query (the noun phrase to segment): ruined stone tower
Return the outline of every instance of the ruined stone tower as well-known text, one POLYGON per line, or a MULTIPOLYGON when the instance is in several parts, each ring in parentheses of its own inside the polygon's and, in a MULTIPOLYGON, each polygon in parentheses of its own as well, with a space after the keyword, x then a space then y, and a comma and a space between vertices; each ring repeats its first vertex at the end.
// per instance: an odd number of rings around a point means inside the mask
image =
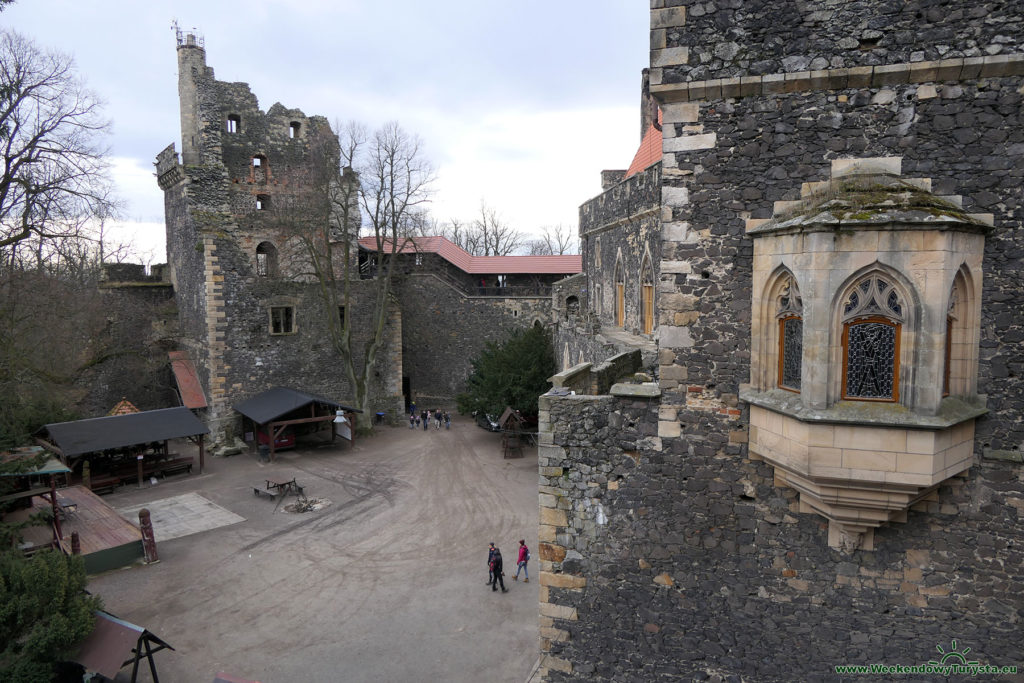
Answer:
MULTIPOLYGON (((644 303, 637 247, 647 240, 638 216, 639 177, 658 173, 655 326, 638 337, 658 344, 652 382, 616 384, 601 396, 561 391, 541 398, 541 666, 547 680, 840 680, 836 666, 854 664, 924 665, 953 640, 971 647, 973 660, 992 666, 1020 665, 1024 577, 1024 492, 1021 364, 1024 321, 1019 274, 1024 253, 1024 127, 1024 16, 1014 2, 766 2, 657 0, 651 3, 651 91, 661 107, 660 155, 648 169, 615 185, 581 208, 581 230, 601 210, 602 250, 585 254, 586 281, 604 285, 581 292, 581 314, 628 333, 644 303), (626 256, 615 264, 607 259, 609 236, 626 256)), ((559 336, 585 360, 555 379, 563 388, 597 387, 594 347, 577 326, 563 326, 559 336)))
MULTIPOLYGON (((237 433, 233 404, 275 385, 290 386, 337 400, 351 400, 352 394, 334 351, 327 341, 326 317, 309 273, 308 256, 301 247, 305 228, 330 218, 322 208, 331 184, 350 181, 337 175, 337 141, 325 118, 275 104, 264 113, 246 84, 216 81, 201 40, 193 34, 179 35, 177 45, 182 142, 181 162, 172 144, 157 157, 157 180, 164 191, 170 276, 176 292, 183 333, 181 344, 195 363, 210 404, 206 418, 216 437, 237 433)), ((387 351, 381 355, 380 368, 370 376, 380 409, 399 413, 401 405, 401 316, 397 306, 389 316, 387 351)), ((368 307, 352 306, 347 314, 356 320, 368 307)), ((364 329, 354 324, 356 336, 364 329)))

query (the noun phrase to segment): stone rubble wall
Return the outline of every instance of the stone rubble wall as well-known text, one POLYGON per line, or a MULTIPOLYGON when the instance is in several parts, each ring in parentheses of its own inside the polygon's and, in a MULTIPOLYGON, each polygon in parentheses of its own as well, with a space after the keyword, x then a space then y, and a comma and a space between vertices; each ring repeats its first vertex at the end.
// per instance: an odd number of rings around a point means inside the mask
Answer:
POLYGON ((866 0, 859 2, 779 2, 740 0, 656 0, 652 1, 652 83, 668 83, 840 68, 851 68, 946 59, 991 56, 1024 51, 1024 16, 1018 2, 1006 1, 967 3, 956 0, 909 0, 905 2, 866 0), (656 71, 664 66, 664 78, 656 71))
MULTIPOLYGON (((580 207, 580 242, 586 282, 579 287, 580 313, 575 319, 560 320, 557 332, 556 359, 563 361, 565 345, 569 346, 572 362, 598 362, 605 357, 608 345, 594 339, 594 325, 615 326, 615 264, 620 257, 623 268, 625 318, 623 328, 634 334, 639 334, 641 323, 641 266, 650 262, 655 278, 661 258, 660 188, 661 182, 661 164, 654 165, 614 185, 580 207)), ((659 288, 655 281, 657 302, 659 288)))
MULTIPOLYGON (((875 551, 849 555, 830 549, 824 539, 827 523, 815 514, 801 514, 794 490, 774 486, 772 468, 741 456, 741 444, 729 444, 729 434, 707 421, 703 438, 658 438, 664 407, 656 400, 578 396, 542 396, 539 449, 541 670, 544 680, 755 680, 760 681, 835 680, 834 664, 875 662, 923 665, 953 639, 972 646, 974 656, 985 664, 1014 665, 1022 659, 1020 593, 1024 581, 1020 518, 1024 513, 1024 486, 1018 465, 985 459, 965 478, 954 478, 912 509, 906 522, 877 529, 875 551)), ((741 443, 743 431, 730 436, 741 443)))
POLYGON ((465 390, 465 383, 472 371, 472 361, 480 355, 488 342, 501 343, 515 330, 527 328, 537 323, 544 327, 550 326, 551 302, 549 297, 468 297, 441 277, 427 273, 413 273, 402 277, 396 288, 396 296, 402 308, 403 322, 402 352, 404 376, 408 378, 413 401, 422 409, 454 409, 457 395, 465 390))
MULTIPOLYGON (((1021 40, 1024 35, 1019 3, 887 2, 712 2, 656 0, 652 3, 651 89, 663 102, 658 380, 662 396, 645 402, 617 397, 543 397, 541 421, 541 578, 542 677, 546 680, 837 680, 833 666, 849 663, 925 664, 954 639, 984 664, 1021 665, 1024 573, 1024 430, 1019 348, 1024 326, 1019 267, 1024 260, 1024 129, 1022 122, 1021 40), (771 218, 776 201, 798 201, 803 184, 828 180, 833 161, 865 157, 897 160, 902 178, 929 178, 933 194, 961 196, 965 212, 992 214, 994 229, 986 236, 978 391, 986 396, 989 413, 976 421, 975 464, 964 477, 950 478, 912 507, 904 521, 886 524, 874 531, 874 551, 830 549, 825 518, 801 509, 795 490, 776 485, 773 469, 747 453, 749 410, 737 397, 750 372, 752 245, 746 234, 747 221, 771 218)), ((584 265, 609 277, 614 265, 587 258, 584 265)))

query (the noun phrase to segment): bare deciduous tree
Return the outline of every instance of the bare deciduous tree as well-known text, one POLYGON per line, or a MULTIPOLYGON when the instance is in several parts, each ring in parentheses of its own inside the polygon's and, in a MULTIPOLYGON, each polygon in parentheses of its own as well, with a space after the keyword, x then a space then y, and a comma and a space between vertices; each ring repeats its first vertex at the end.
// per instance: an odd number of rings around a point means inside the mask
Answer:
POLYGON ((0 270, 19 262, 19 244, 31 249, 20 257, 43 262, 50 254, 51 249, 69 239, 82 239, 89 221, 97 215, 110 212, 112 205, 105 147, 100 143, 108 125, 100 113, 100 102, 78 79, 71 57, 42 50, 28 39, 9 29, 0 32, 0 143, 3 167, 0 179, 0 270))
POLYGON ((510 255, 523 245, 523 235, 502 219, 494 208, 481 201, 480 214, 473 226, 479 235, 478 255, 489 256, 510 255))
POLYGON ((513 253, 525 244, 522 234, 503 220, 497 210, 487 205, 485 201, 481 201, 480 214, 476 219, 468 223, 458 219, 451 219, 445 224, 438 226, 438 233, 471 254, 481 256, 508 255, 513 253))
POLYGON ((559 224, 545 227, 540 238, 527 242, 526 246, 528 255, 561 255, 578 253, 578 246, 574 227, 559 224))
POLYGON ((340 358, 354 395, 355 406, 365 411, 359 417, 359 431, 369 431, 373 414, 371 388, 374 366, 386 342, 385 331, 394 303, 393 296, 395 255, 411 244, 412 236, 421 233, 428 218, 424 210, 435 170, 424 157, 420 141, 403 130, 397 123, 389 123, 371 134, 360 124, 351 123, 341 126, 336 124, 334 134, 318 141, 314 173, 319 176, 309 198, 294 200, 307 206, 303 219, 290 221, 299 228, 295 232, 308 260, 323 308, 331 343, 340 358), (372 237, 375 249, 366 271, 359 272, 357 240, 361 231, 372 237), (338 316, 340 308, 350 312, 355 304, 372 309, 370 326, 353 335, 354 315, 338 316), (326 198, 319 210, 317 197, 326 198))

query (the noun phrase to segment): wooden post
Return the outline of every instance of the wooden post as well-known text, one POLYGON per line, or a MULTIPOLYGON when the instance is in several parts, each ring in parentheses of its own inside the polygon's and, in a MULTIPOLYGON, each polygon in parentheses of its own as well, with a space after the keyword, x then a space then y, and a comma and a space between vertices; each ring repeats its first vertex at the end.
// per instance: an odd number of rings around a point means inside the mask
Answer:
POLYGON ((85 488, 91 490, 91 478, 90 465, 88 460, 84 460, 82 466, 82 482, 85 488))
POLYGON ((144 558, 147 563, 153 563, 159 561, 154 533, 149 510, 143 507, 139 512, 140 527, 144 551, 144 558))
POLYGON ((204 435, 200 433, 198 442, 199 448, 199 474, 203 473, 205 461, 205 454, 204 435))
POLYGON ((81 546, 80 539, 78 530, 71 533, 71 551, 73 555, 81 555, 81 546))
POLYGON ((50 477, 50 498, 54 524, 54 540, 59 542, 62 538, 62 533, 60 521, 60 515, 56 492, 56 482, 55 475, 51 474, 50 477))
POLYGON ((147 657, 152 678, 154 683, 159 683, 159 679, 157 674, 154 657, 150 645, 148 637, 145 641, 146 657, 147 657))
POLYGON ((136 455, 137 465, 138 487, 143 488, 144 471, 143 462, 144 455, 140 453, 136 455))

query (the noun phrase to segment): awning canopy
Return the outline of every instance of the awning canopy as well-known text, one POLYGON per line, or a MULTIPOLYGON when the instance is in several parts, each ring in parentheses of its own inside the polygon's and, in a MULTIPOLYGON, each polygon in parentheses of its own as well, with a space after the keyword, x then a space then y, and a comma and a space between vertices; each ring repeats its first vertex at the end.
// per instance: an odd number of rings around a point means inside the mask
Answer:
MULTIPOLYGON (((0 476, 13 477, 39 476, 49 474, 59 474, 72 472, 69 468, 52 456, 47 456, 39 466, 23 472, 16 466, 14 471, 0 472, 0 476)), ((11 464, 37 459, 45 453, 44 448, 36 446, 17 449, 13 451, 0 453, 0 463, 11 464)))
POLYGON ((134 446, 177 438, 192 437, 210 432, 189 409, 184 407, 175 407, 129 414, 110 416, 68 422, 47 424, 40 431, 48 436, 67 458, 89 453, 134 446))
POLYGON ((118 618, 106 612, 97 610, 94 630, 80 645, 78 654, 75 660, 90 672, 96 672, 112 680, 125 665, 145 658, 149 658, 151 670, 155 668, 151 655, 164 648, 175 649, 144 628, 118 618))
POLYGON ((343 405, 329 399, 289 388, 279 386, 267 390, 249 399, 233 406, 235 410, 259 425, 267 424, 294 411, 313 404, 321 404, 336 410, 340 409, 349 412, 361 413, 361 410, 343 405))

